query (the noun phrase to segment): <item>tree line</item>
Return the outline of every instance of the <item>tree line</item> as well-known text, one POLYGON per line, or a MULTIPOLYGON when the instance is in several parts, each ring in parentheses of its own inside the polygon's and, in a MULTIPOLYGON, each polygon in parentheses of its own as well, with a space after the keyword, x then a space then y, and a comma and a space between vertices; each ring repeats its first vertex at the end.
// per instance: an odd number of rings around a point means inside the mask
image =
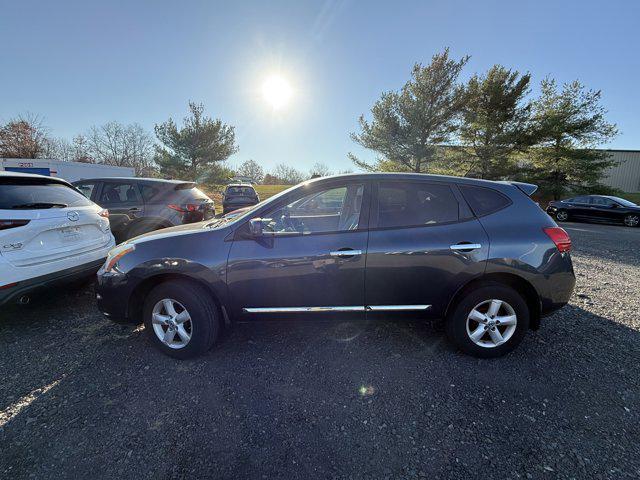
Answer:
MULTIPOLYGON (((531 76, 496 64, 483 74, 475 74, 464 84, 459 79, 470 57, 453 59, 446 50, 433 56, 429 65, 414 64, 409 81, 398 91, 384 92, 372 107, 369 120, 364 115, 359 118, 360 132, 350 134, 354 142, 376 153, 377 157, 372 164, 350 153, 349 157, 358 168, 365 170, 449 174, 495 180, 502 179, 523 180, 538 184, 543 193, 557 198, 570 191, 578 192, 605 193, 608 189, 600 183, 604 170, 613 165, 609 157, 596 147, 617 136, 617 126, 605 120, 606 112, 601 103, 601 92, 588 89, 578 81, 560 85, 549 77, 541 80, 539 97, 531 98, 531 76)), ((137 124, 125 125, 115 122, 93 127, 70 140, 52 137, 40 118, 32 115, 18 117, 0 126, 0 158, 46 158, 134 167, 137 175, 188 179, 210 184, 222 184, 237 176, 246 177, 257 183, 278 184, 294 184, 309 178, 332 174, 327 166, 318 162, 307 174, 283 162, 267 173, 256 160, 248 160, 234 169, 228 166, 227 160, 238 151, 234 127, 207 115, 202 104, 189 102, 187 114, 179 124, 171 118, 154 126, 154 136, 137 124)))
POLYGON ((26 115, 15 118, 0 126, 0 158, 20 158, 31 159, 44 158, 119 166, 134 167, 137 176, 144 176, 187 179, 209 184, 223 184, 236 177, 245 177, 256 183, 277 184, 296 184, 311 178, 332 175, 330 170, 324 163, 316 163, 309 172, 303 172, 283 163, 279 164, 270 172, 265 172, 258 162, 252 159, 245 161, 236 168, 229 167, 226 162, 230 156, 238 151, 234 127, 205 115, 203 105, 190 101, 188 115, 184 117, 180 126, 172 118, 154 126, 155 138, 138 124, 125 125, 118 122, 110 122, 100 126, 93 126, 87 132, 76 135, 72 140, 52 137, 40 117, 33 115, 26 115))
POLYGON ((384 92, 372 107, 370 121, 362 115, 359 120, 360 131, 350 136, 355 142, 379 155, 374 163, 369 163, 350 153, 350 159, 361 169, 372 171, 395 171, 449 174, 494 180, 507 179, 523 180, 538 184, 543 193, 558 198, 569 191, 578 192, 604 193, 609 189, 600 183, 603 172, 614 164, 607 154, 595 148, 617 136, 617 127, 605 119, 606 112, 601 103, 601 92, 588 89, 577 80, 560 86, 549 76, 541 81, 539 97, 531 98, 530 89, 531 76, 496 64, 483 74, 475 74, 465 83, 459 83, 459 77, 470 57, 452 59, 447 48, 442 53, 436 54, 429 65, 414 64, 409 81, 398 91, 384 92))

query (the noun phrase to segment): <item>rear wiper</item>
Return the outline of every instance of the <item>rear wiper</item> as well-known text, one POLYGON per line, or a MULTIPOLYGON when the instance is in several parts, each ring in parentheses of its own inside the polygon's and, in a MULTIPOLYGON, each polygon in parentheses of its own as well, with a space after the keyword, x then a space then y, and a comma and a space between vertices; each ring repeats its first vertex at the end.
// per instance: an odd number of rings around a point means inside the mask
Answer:
POLYGON ((62 203, 55 203, 37 202, 33 202, 35 203, 30 203, 15 205, 12 206, 11 209, 37 209, 58 208, 65 208, 69 205, 62 203))

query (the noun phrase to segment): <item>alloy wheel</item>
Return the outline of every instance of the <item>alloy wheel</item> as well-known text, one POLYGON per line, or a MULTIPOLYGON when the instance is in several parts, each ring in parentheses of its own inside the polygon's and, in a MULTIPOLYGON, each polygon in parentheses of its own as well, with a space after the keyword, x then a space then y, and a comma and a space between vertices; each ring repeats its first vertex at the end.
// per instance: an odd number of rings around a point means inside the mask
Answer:
POLYGON ((624 218, 624 222, 626 226, 631 227, 637 227, 640 222, 640 217, 637 215, 628 215, 624 218))
POLYGON ((167 298, 161 300, 156 303, 152 311, 152 323, 154 332, 160 341, 167 346, 173 349, 180 349, 185 347, 189 342, 193 333, 193 326, 190 315, 186 308, 179 302, 173 299, 167 298))
POLYGON ((503 344, 511 338, 516 330, 517 324, 517 316, 513 307, 503 300, 495 299, 492 299, 481 302, 472 309, 467 318, 466 327, 467 333, 472 342, 484 348, 493 348, 503 344))
POLYGON ((562 210, 557 212, 556 217, 558 221, 566 221, 568 218, 568 214, 566 211, 562 211, 562 210))

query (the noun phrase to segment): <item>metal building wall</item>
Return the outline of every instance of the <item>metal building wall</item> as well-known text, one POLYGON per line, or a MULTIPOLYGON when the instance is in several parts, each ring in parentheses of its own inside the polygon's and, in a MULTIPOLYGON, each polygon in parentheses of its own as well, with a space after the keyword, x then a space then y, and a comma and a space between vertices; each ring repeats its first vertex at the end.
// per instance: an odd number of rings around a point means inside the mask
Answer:
POLYGON ((607 150, 612 156, 615 161, 619 162, 618 165, 606 171, 602 183, 609 186, 631 193, 640 192, 640 151, 626 150, 607 150))

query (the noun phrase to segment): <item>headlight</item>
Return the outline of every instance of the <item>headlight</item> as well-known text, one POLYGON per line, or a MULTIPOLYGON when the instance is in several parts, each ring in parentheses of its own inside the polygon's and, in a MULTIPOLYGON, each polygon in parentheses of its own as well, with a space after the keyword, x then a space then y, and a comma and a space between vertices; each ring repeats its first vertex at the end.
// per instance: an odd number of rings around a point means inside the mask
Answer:
POLYGON ((115 268, 117 264, 120 259, 127 254, 135 250, 135 244, 124 244, 114 248, 108 253, 106 261, 104 267, 104 272, 108 273, 118 269, 115 268))

